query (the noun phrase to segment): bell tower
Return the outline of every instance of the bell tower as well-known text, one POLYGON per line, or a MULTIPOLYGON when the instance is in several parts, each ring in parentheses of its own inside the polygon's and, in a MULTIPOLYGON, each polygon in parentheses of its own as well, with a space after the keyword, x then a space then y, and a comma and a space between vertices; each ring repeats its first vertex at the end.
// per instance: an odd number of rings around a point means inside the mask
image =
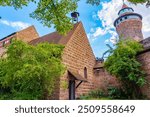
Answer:
POLYGON ((114 25, 116 28, 116 30, 120 38, 126 39, 129 38, 133 39, 137 41, 139 41, 143 40, 142 27, 142 16, 140 14, 136 13, 134 13, 134 10, 130 7, 128 7, 124 2, 123 5, 121 9, 118 13, 119 17, 114 21, 114 25))

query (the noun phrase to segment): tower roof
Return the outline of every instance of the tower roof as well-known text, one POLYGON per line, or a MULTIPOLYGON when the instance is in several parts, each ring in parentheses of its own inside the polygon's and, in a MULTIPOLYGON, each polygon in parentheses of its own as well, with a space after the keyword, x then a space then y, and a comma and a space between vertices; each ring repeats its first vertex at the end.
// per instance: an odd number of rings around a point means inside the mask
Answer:
POLYGON ((118 14, 119 16, 124 14, 134 12, 133 8, 132 8, 128 6, 124 3, 123 3, 122 7, 119 11, 118 14))
POLYGON ((129 7, 124 3, 123 2, 122 9, 127 8, 129 7))

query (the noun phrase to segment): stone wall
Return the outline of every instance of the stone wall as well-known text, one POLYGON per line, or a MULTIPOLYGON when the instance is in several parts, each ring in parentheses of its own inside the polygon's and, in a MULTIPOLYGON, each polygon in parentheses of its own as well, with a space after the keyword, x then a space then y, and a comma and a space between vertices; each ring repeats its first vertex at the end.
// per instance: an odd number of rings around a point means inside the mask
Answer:
POLYGON ((139 61, 142 65, 142 69, 144 70, 146 74, 146 78, 147 82, 145 86, 143 87, 142 88, 143 95, 144 93, 150 100, 150 38, 148 38, 140 42, 142 43, 144 47, 144 51, 143 51, 140 53, 139 53, 137 57, 139 61))
POLYGON ((28 42, 34 39, 39 37, 39 36, 35 28, 33 27, 35 26, 31 26, 27 28, 18 32, 12 33, 13 34, 9 35, 8 36, 3 38, 0 42, 0 55, 1 57, 6 50, 5 47, 10 45, 13 38, 16 39, 23 40, 21 41, 28 42))
POLYGON ((146 78, 147 82, 145 86, 141 88, 143 89, 142 90, 143 94, 147 95, 147 96, 150 100, 150 51, 143 53, 138 56, 138 59, 141 64, 142 62, 142 67, 146 74, 146 78))
POLYGON ((0 40, 0 49, 4 47, 4 46, 8 46, 11 42, 12 37, 13 38, 16 38, 16 33, 12 33, 12 34, 0 40))
POLYGON ((134 19, 130 19, 130 20, 123 21, 123 22, 119 24, 116 28, 118 35, 122 38, 123 36, 124 39, 129 38, 134 39, 138 41, 141 41, 143 38, 142 29, 141 31, 142 27, 142 23, 141 20, 134 19))
MULTIPOLYGON (((73 34, 71 38, 65 47, 63 55, 63 62, 66 66, 79 74, 83 77, 84 77, 84 69, 86 66, 87 70, 87 78, 88 82, 83 82, 76 90, 76 98, 80 96, 81 95, 88 93, 92 88, 93 90, 93 81, 94 77, 93 72, 93 68, 95 64, 95 57, 93 53, 87 38, 86 34, 82 25, 82 23, 81 22, 73 34)), ((60 98, 58 99, 68 99, 69 97, 69 93, 68 89, 66 89, 60 88, 60 98)), ((69 82, 68 79, 69 79, 68 76, 67 70, 65 74, 62 78, 61 76, 61 81, 64 81, 69 82)), ((76 86, 79 82, 80 81, 76 81, 76 86)))
POLYGON ((16 33, 17 40, 18 39, 20 39, 25 42, 29 42, 34 39, 38 38, 39 36, 34 26, 31 26, 27 28, 16 33))
POLYGON ((111 75, 103 68, 101 68, 101 69, 97 71, 95 69, 95 75, 94 82, 95 86, 94 84, 94 89, 100 89, 107 92, 108 87, 119 87, 120 85, 120 84, 116 77, 115 77, 111 75))

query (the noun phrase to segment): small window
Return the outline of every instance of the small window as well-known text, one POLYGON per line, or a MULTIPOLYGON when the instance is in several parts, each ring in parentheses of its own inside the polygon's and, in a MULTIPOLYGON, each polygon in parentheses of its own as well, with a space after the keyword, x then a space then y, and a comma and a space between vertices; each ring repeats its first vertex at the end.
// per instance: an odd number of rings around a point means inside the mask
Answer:
POLYGON ((127 17, 124 18, 127 19, 127 17))
POLYGON ((5 41, 3 41, 3 48, 5 44, 5 41))
POLYGON ((122 21, 122 18, 119 20, 122 21))
POLYGON ((10 41, 10 43, 12 43, 12 39, 14 38, 11 38, 10 41))
POLYGON ((85 66, 84 71, 84 76, 87 80, 87 68, 85 66))
POLYGON ((6 39, 5 44, 9 43, 9 40, 7 40, 6 39))

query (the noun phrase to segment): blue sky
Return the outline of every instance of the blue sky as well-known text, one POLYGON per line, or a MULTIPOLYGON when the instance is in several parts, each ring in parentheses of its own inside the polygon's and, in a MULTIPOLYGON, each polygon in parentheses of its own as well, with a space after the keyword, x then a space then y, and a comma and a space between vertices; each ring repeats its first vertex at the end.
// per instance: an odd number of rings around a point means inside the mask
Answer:
MULTIPOLYGON (((85 3, 85 0, 80 0, 79 4, 78 5, 78 10, 77 10, 80 14, 79 20, 82 21, 90 43, 94 53, 96 57, 101 57, 103 52, 104 52, 108 49, 106 45, 106 43, 113 45, 114 42, 117 37, 117 35, 114 27, 113 26, 113 21, 117 18, 117 14, 118 12, 121 8, 122 4, 122 0, 101 0, 101 4, 98 6, 92 6, 85 3)), ((23 9, 15 10, 11 7, 0 7, 0 15, 2 18, 0 21, 0 39, 14 32, 18 31, 31 25, 34 25, 38 32, 40 36, 42 36, 51 32, 55 31, 55 29, 51 28, 44 27, 41 23, 36 20, 29 17, 29 14, 33 12, 34 11, 36 7, 35 5, 31 3, 28 7, 23 7, 23 9)), ((150 16, 148 11, 150 10, 150 9, 146 9, 144 5, 140 5, 136 6, 127 2, 126 3, 134 8, 135 12, 137 11, 138 13, 143 14, 141 15, 146 17, 142 20, 144 20, 143 29, 144 37, 146 37, 150 36, 149 34, 150 30, 150 16)))

